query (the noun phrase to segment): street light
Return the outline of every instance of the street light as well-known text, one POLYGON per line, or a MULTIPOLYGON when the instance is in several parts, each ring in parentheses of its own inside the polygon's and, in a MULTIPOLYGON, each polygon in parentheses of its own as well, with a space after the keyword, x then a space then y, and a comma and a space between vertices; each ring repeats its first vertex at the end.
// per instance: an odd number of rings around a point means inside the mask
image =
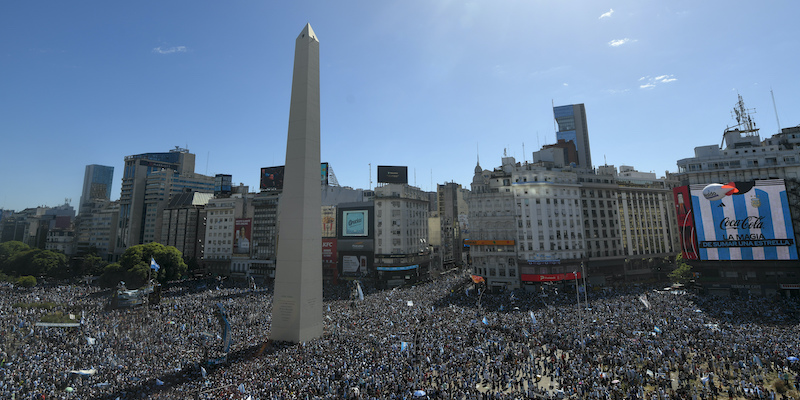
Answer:
POLYGON ((586 275, 584 267, 584 262, 581 262, 581 266, 583 278, 583 283, 585 298, 585 306, 588 307, 588 298, 586 280, 586 275))

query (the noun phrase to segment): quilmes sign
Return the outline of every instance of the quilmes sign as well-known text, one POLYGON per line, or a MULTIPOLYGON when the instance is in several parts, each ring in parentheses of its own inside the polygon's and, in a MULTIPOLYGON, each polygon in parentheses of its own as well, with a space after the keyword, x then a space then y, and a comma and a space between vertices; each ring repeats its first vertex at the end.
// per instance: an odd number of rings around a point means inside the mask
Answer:
POLYGON ((342 223, 342 236, 347 237, 365 237, 369 235, 368 226, 368 210, 361 210, 349 211, 342 211, 343 220, 342 223))

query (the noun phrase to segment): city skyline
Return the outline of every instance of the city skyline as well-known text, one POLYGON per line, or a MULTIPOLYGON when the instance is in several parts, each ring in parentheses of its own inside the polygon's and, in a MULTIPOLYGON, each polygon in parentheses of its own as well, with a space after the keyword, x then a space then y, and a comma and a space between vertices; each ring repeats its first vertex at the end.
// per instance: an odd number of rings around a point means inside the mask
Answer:
POLYGON ((137 4, 8 3, 0 6, 0 32, 13 39, 0 44, 0 55, 8 78, 0 95, 0 127, 5 151, 0 159, 0 208, 18 211, 28 207, 61 205, 66 197, 77 210, 86 166, 95 164, 114 167, 111 198, 118 200, 125 156, 185 147, 197 156, 195 172, 206 175, 225 174, 257 191, 260 168, 283 165, 291 80, 293 44, 298 26, 310 23, 326 45, 321 54, 322 162, 329 162, 341 185, 362 188, 377 185, 376 165, 408 165, 410 185, 434 191, 437 184, 454 181, 468 188, 479 155, 484 169, 499 166, 504 150, 519 161, 530 161, 532 152, 556 141, 552 105, 585 104, 594 164, 630 165, 643 172, 677 172, 676 160, 693 156, 694 147, 720 143, 725 127, 736 124, 730 113, 740 93, 765 138, 779 132, 775 108, 783 128, 800 124, 800 83, 794 78, 796 39, 800 30, 792 21, 800 6, 788 1, 754 5, 742 2, 643 4, 636 2, 497 2, 492 4, 417 1, 389 3, 353 2, 348 5, 307 2, 288 4, 232 4, 173 2, 147 8, 137 4), (746 4, 748 20, 743 24, 741 10, 746 4))

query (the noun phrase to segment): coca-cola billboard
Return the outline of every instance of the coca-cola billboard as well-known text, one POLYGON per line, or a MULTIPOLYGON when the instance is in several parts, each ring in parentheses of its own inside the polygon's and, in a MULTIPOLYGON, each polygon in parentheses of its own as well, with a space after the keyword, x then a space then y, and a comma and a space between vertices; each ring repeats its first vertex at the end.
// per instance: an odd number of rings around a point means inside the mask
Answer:
POLYGON ((789 203, 783 179, 771 179, 747 182, 731 182, 723 184, 699 185, 690 185, 691 199, 691 211, 694 215, 695 232, 697 243, 697 252, 700 260, 797 260, 798 256, 791 219, 789 203), (718 186, 724 189, 711 198, 703 192, 709 186, 718 186))

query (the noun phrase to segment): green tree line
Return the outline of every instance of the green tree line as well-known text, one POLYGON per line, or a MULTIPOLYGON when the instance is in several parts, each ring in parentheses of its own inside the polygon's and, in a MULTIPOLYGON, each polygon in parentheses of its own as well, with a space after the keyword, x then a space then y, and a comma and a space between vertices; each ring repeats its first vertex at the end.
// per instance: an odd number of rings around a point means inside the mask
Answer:
POLYGON ((124 281, 129 288, 141 287, 150 279, 162 282, 183 278, 187 272, 187 265, 180 252, 174 247, 155 243, 133 246, 127 249, 116 263, 107 264, 96 254, 91 252, 71 261, 63 254, 58 252, 33 248, 19 241, 0 242, 0 272, 4 280, 17 282, 29 286, 36 285, 35 277, 44 277, 60 279, 69 279, 87 276, 99 276, 101 285, 108 287, 116 286, 120 281, 124 281), (151 268, 151 258, 161 267, 156 271, 151 268), (25 277, 24 281, 19 279, 25 277))

